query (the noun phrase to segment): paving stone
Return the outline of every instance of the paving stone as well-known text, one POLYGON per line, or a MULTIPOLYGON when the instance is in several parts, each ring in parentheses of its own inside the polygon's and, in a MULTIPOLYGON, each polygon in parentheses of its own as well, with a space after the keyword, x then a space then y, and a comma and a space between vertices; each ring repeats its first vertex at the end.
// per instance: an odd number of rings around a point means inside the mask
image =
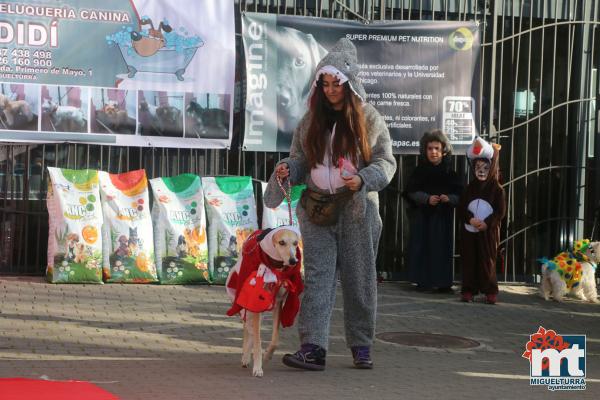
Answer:
MULTIPOLYGON (((125 400, 248 399, 314 398, 343 399, 561 399, 565 398, 592 399, 600 397, 600 305, 569 300, 562 304, 547 302, 537 296, 535 287, 502 285, 498 305, 492 306, 480 302, 465 304, 455 295, 418 293, 405 283, 385 283, 379 286, 377 332, 420 332, 460 336, 480 342, 480 346, 470 350, 440 349, 400 345, 377 340, 373 348, 374 370, 353 370, 351 355, 344 342, 343 314, 340 293, 332 316, 330 344, 326 371, 313 373, 289 369, 280 362, 282 355, 299 347, 296 328, 282 330, 280 347, 271 362, 265 365, 265 376, 261 379, 251 377, 251 369, 241 369, 241 322, 224 314, 230 304, 222 286, 105 285, 50 285, 39 279, 2 277, 0 284, 0 377, 20 376, 34 378, 87 380, 95 383, 125 400), (587 334, 587 391, 554 393, 543 387, 530 387, 528 378, 529 364, 521 355, 530 336, 540 325, 563 334, 587 334)), ((271 318, 266 316, 263 334, 265 345, 270 334, 271 318)))

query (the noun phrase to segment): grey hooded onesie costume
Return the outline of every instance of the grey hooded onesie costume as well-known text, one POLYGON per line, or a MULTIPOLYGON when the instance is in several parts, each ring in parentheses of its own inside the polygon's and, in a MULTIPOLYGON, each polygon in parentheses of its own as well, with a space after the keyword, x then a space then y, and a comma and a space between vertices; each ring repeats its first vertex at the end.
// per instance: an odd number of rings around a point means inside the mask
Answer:
MULTIPOLYGON (((350 40, 342 38, 321 61, 317 67, 316 72, 325 66, 332 66, 345 75, 352 90, 363 102, 368 140, 372 150, 371 161, 367 164, 359 154, 358 172, 363 182, 362 187, 343 205, 337 224, 332 226, 317 226, 310 222, 306 212, 301 206, 297 207, 297 214, 304 245, 305 290, 301 305, 299 320, 299 331, 301 343, 311 343, 327 349, 330 319, 335 301, 336 289, 336 270, 340 273, 343 293, 346 342, 348 346, 371 346, 375 330, 376 299, 376 257, 382 226, 379 210, 378 192, 388 185, 396 170, 389 133, 383 118, 372 105, 366 103, 366 93, 357 76, 358 72, 356 49, 350 40)), ((310 123, 311 114, 309 110, 301 120, 294 134, 289 157, 280 161, 289 165, 289 179, 293 185, 305 183, 313 191, 327 194, 311 180, 310 169, 305 158, 305 143, 310 123)), ((263 198, 267 207, 275 207, 283 201, 283 195, 273 172, 263 198)), ((341 187, 336 192, 347 191, 347 187, 341 187)), ((313 85, 313 90, 321 90, 313 85)), ((328 130, 324 135, 332 135, 328 130)))

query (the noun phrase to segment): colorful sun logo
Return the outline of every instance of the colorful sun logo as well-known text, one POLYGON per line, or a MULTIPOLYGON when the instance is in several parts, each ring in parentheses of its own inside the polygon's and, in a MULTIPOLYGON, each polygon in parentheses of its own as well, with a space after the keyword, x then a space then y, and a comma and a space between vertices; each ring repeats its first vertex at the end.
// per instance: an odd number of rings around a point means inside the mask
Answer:
POLYGON ((452 49, 460 51, 465 51, 470 50, 472 46, 474 41, 474 37, 472 33, 467 27, 462 27, 451 33, 448 39, 449 45, 452 49))
MULTIPOLYGON (((555 349, 560 352, 570 347, 570 343, 565 342, 562 336, 558 335, 554 330, 547 330, 540 326, 537 332, 530 336, 530 340, 526 344, 525 348, 526 350, 522 355, 522 357, 528 359, 531 364, 532 356, 532 349, 538 349, 542 351, 548 349, 555 349)), ((550 362, 548 358, 544 358, 542 361, 542 370, 547 370, 550 362)), ((561 359, 561 363, 565 360, 561 359)))

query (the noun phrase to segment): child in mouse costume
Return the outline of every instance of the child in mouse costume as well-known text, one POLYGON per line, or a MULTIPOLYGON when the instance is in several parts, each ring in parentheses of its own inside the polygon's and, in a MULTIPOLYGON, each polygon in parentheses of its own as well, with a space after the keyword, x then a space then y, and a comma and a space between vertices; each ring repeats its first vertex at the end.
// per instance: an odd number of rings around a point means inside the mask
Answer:
POLYGON ((473 179, 463 192, 457 208, 459 221, 462 225, 460 251, 462 266, 462 280, 461 299, 465 302, 473 301, 473 296, 480 292, 486 295, 486 303, 495 304, 497 300, 498 289, 496 273, 496 265, 497 253, 500 240, 500 225, 506 209, 505 193, 499 182, 499 145, 491 145, 478 136, 467 150, 467 156, 470 162, 473 179))

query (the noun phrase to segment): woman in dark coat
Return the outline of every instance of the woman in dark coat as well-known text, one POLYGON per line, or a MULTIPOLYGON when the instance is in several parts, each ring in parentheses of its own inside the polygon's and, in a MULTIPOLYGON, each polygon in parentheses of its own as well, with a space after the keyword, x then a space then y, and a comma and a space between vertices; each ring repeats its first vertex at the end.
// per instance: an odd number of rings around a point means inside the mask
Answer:
POLYGON ((453 209, 458 203, 462 188, 461 180, 451 167, 451 147, 444 133, 440 130, 424 133, 420 141, 420 157, 419 164, 410 177, 403 196, 408 200, 410 206, 407 212, 409 217, 410 233, 408 251, 408 276, 410 281, 417 284, 417 290, 428 290, 436 288, 440 292, 452 292, 453 270, 452 266, 453 250, 453 209))

